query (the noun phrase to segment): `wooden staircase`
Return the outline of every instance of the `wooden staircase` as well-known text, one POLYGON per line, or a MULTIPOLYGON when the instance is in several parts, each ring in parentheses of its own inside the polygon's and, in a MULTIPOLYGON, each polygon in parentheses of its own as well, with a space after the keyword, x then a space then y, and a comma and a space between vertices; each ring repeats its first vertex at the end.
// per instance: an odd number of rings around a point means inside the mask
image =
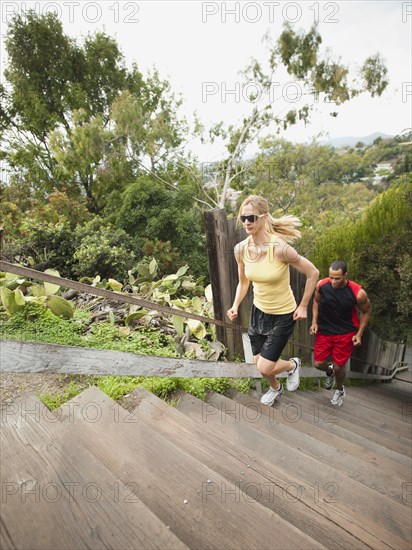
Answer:
POLYGON ((1 451, 1 471, 2 491, 0 525, 0 545, 2 549, 135 549, 140 548, 245 549, 410 549, 412 542, 412 383, 395 381, 391 383, 349 388, 342 408, 330 406, 331 391, 285 393, 272 408, 262 406, 253 395, 245 395, 232 391, 224 396, 209 392, 205 403, 183 392, 177 396, 177 407, 172 407, 139 387, 133 394, 139 405, 129 413, 96 388, 90 388, 57 410, 50 412, 35 396, 25 395, 2 410, 1 451))

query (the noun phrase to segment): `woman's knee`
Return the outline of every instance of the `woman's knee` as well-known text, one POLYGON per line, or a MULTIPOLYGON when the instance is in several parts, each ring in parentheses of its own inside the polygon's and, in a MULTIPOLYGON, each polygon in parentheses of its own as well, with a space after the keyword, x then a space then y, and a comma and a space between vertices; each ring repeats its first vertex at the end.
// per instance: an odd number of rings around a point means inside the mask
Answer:
POLYGON ((273 374, 275 369, 276 363, 265 358, 261 357, 260 356, 257 362, 257 367, 260 373, 264 376, 269 376, 273 374))

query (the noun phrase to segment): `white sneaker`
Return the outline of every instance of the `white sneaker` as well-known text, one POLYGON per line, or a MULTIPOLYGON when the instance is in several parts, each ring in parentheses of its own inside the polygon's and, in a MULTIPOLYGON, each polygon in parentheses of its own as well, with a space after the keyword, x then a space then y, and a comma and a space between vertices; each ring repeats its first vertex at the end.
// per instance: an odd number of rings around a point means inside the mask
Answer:
POLYGON ((280 386, 278 390, 273 389, 275 388, 270 387, 268 391, 261 397, 260 402, 265 405, 269 406, 273 405, 273 404, 278 397, 284 393, 284 389, 281 383, 280 386))
POLYGON ((325 386, 325 389, 329 390, 333 387, 335 379, 335 375, 334 371, 333 364, 329 364, 328 367, 331 368, 332 368, 332 372, 329 376, 326 372, 325 386))
POLYGON ((294 391, 299 388, 300 380, 300 375, 301 361, 299 358, 295 357, 290 359, 290 360, 294 362, 296 366, 295 367, 292 371, 288 372, 287 373, 286 387, 288 391, 294 391))
POLYGON ((345 388, 342 385, 342 390, 336 389, 332 398, 330 402, 332 402, 330 403, 337 406, 341 406, 343 402, 343 400, 346 394, 345 388))

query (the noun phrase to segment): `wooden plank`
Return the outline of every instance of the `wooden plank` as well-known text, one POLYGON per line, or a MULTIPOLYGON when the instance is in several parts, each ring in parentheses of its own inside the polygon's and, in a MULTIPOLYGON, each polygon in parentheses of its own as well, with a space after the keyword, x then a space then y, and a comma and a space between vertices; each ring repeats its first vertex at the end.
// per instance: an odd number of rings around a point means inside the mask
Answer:
POLYGON ((412 385, 411 388, 411 392, 403 394, 398 397, 394 395, 389 389, 393 382, 389 386, 386 384, 371 384, 364 386, 351 386, 350 389, 351 394, 357 397, 364 399, 369 403, 378 407, 386 413, 391 412, 407 422, 412 422, 412 385))
POLYGON ((332 412, 330 406, 331 391, 327 397, 324 392, 316 394, 309 392, 296 391, 293 398, 307 413, 315 410, 320 422, 328 422, 332 418, 337 418, 340 426, 344 427, 365 438, 407 457, 406 464, 412 456, 412 451, 410 441, 403 439, 389 431, 384 431, 367 419, 360 418, 354 419, 349 410, 346 413, 343 405, 332 412))
MULTIPOLYGON (((346 396, 343 405, 337 408, 337 417, 345 415, 356 423, 363 422, 367 424, 371 427, 375 428, 381 432, 391 434, 400 440, 407 444, 411 444, 411 430, 409 425, 403 421, 401 415, 397 418, 385 414, 384 410, 369 406, 363 400, 351 395, 349 386, 346 391, 346 396)), ((317 403, 328 402, 331 392, 323 393, 308 391, 305 396, 317 403)))
MULTIPOLYGON (((369 441, 363 438, 352 437, 352 432, 339 426, 338 419, 331 414, 328 422, 320 422, 315 407, 310 413, 306 412, 294 398, 296 392, 288 392, 280 399, 277 407, 265 407, 249 395, 240 393, 230 389, 225 395, 229 397, 236 402, 241 404, 268 417, 271 422, 279 422, 291 429, 305 434, 337 450, 364 462, 364 466, 359 462, 360 471, 366 469, 372 474, 379 475, 378 484, 382 481, 380 473, 405 479, 410 479, 412 475, 412 463, 410 459, 406 465, 392 459, 388 456, 387 449, 376 444, 369 445, 369 441)), ((333 413, 332 404, 329 410, 333 413)), ((301 441, 297 433, 296 437, 301 441)))
MULTIPOLYGON (((1 452, 2 457, 1 477, 3 493, 1 509, 6 547, 16 548, 55 549, 87 549, 186 548, 184 544, 137 498, 131 495, 127 485, 100 463, 62 423, 57 422, 48 409, 35 397, 25 395, 2 411, 1 452)), ((83 417, 82 422, 87 423, 83 417)))
MULTIPOLYGON (((220 408, 215 408, 212 403, 206 405, 192 396, 183 395, 176 408, 196 420, 203 422, 204 430, 216 430, 229 442, 251 452, 253 457, 258 457, 267 461, 284 470, 286 474, 299 479, 299 483, 295 487, 295 502, 304 494, 313 496, 317 487, 320 491, 319 498, 330 505, 333 510, 328 516, 332 522, 336 516, 340 525, 370 547, 382 549, 389 547, 397 550, 409 548, 408 533, 410 522, 407 515, 406 523, 400 524, 405 518, 403 512, 401 521, 397 516, 393 516, 391 508, 387 508, 387 503, 403 510, 403 508, 383 495, 378 496, 375 492, 338 471, 300 452, 298 439, 294 448, 282 442, 278 442, 261 434, 259 430, 254 428, 257 418, 246 417, 243 422, 233 418, 220 408), (334 493, 334 497, 329 499, 323 491, 329 488, 329 494, 334 493), (385 516, 385 520, 381 522, 381 516, 385 516)), ((236 408, 234 402, 231 408, 236 408)))
MULTIPOLYGON (((243 378, 262 378, 254 364, 201 361, 184 358, 174 358, 140 355, 130 353, 107 350, 98 350, 79 347, 21 341, 3 340, 0 347, 1 367, 1 372, 12 372, 19 373, 40 372, 72 374, 167 377, 195 378, 200 377, 243 378)), ((301 378, 320 378, 326 375, 312 366, 301 369, 301 378)), ((285 377, 287 373, 282 373, 279 377, 285 377)), ((356 378, 360 373, 352 373, 356 378)))
MULTIPOLYGON (((210 211, 206 211, 204 215, 205 227, 206 242, 208 254, 208 264, 213 296, 213 303, 214 315, 220 318, 223 318, 223 308, 220 278, 220 272, 218 268, 218 257, 219 253, 218 248, 218 244, 216 241, 216 221, 215 210, 210 211)), ((225 335, 224 328, 217 326, 216 331, 218 340, 224 342, 225 335)))
MULTIPOLYGON (((330 441, 326 442, 314 435, 318 428, 301 419, 297 422, 292 422, 273 406, 272 410, 258 401, 248 397, 251 412, 258 420, 253 423, 253 427, 260 430, 265 438, 275 438, 277 444, 287 444, 290 448, 297 447, 300 452, 318 461, 320 468, 331 467, 369 488, 393 500, 398 504, 405 505, 402 490, 402 484, 412 482, 412 471, 405 477, 400 478, 392 472, 387 472, 383 469, 373 468, 373 460, 366 464, 358 453, 350 453, 347 449, 346 443, 335 437, 334 446, 330 441)), ((206 401, 223 410, 238 422, 243 425, 249 417, 246 407, 238 401, 233 408, 234 401, 229 398, 214 392, 209 392, 206 401)), ((296 409, 293 409, 292 415, 296 416, 296 409)))
POLYGON ((261 377, 254 365, 234 363, 200 361, 183 358, 172 358, 153 356, 139 355, 131 353, 83 348, 40 343, 8 341, 1 341, 1 372, 37 372, 131 376, 182 377, 231 377, 235 378, 250 377, 261 377))
MULTIPOLYGON (((137 388, 133 393, 133 402, 139 403, 132 415, 151 428, 154 432, 159 433, 179 448, 196 458, 221 475, 239 489, 238 497, 250 501, 256 500, 261 504, 277 513, 284 519, 328 548, 345 550, 367 548, 360 540, 352 534, 350 522, 346 524, 341 515, 336 514, 332 506, 320 499, 314 499, 308 494, 303 494, 301 500, 288 498, 287 487, 298 487, 301 480, 251 452, 239 445, 235 445, 220 436, 219 431, 205 430, 204 421, 198 423, 142 388, 137 388)), ((208 490, 212 491, 218 488, 213 483, 208 490)))
MULTIPOLYGON (((411 466, 411 453, 408 446, 393 439, 388 439, 379 432, 369 430, 351 422, 342 417, 338 409, 332 407, 329 401, 329 396, 321 403, 315 402, 307 397, 307 392, 296 391, 286 397, 291 400, 301 415, 312 417, 320 429, 333 431, 333 433, 341 433, 344 439, 361 445, 373 451, 379 452, 389 458, 393 461, 402 465, 410 472, 411 466)), ((288 401, 284 404, 285 399, 281 398, 282 408, 287 406, 288 401)), ((289 414, 286 408, 285 414, 289 414)))
MULTIPOLYGON (((395 378, 406 382, 412 383, 412 371, 410 367, 408 367, 408 369, 403 370, 403 371, 396 374, 395 378)), ((412 393, 412 384, 411 384, 410 390, 412 393)))
MULTIPOLYGON (((204 215, 207 240, 209 263, 209 272, 211 276, 212 289, 214 301, 214 312, 216 317, 227 320, 226 314, 227 310, 231 307, 235 293, 236 285, 235 281, 232 276, 235 261, 231 244, 233 241, 234 235, 233 231, 230 231, 225 209, 220 209, 207 210, 204 215)), ((233 359, 236 347, 236 336, 241 337, 241 330, 237 336, 235 328, 236 324, 232 324, 222 330, 217 328, 218 339, 224 342, 227 349, 229 359, 233 359)))
POLYGON ((148 427, 136 417, 120 407, 96 388, 89 388, 54 413, 70 435, 84 443, 90 442, 90 448, 96 458, 117 475, 123 483, 134 481, 138 484, 138 497, 190 548, 203 549, 237 548, 246 550, 268 548, 278 549, 325 548, 257 502, 253 503, 237 498, 238 489, 218 474, 148 427), (91 404, 98 409, 99 415, 97 422, 77 422, 85 415, 84 410, 91 404), (222 490, 205 496, 205 485, 210 479, 222 490))

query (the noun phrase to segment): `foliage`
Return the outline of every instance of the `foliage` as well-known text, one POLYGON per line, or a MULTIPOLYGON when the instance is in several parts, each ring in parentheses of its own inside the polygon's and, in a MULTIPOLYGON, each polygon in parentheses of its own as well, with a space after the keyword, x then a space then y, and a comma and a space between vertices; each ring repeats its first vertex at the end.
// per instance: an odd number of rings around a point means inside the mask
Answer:
POLYGON ((73 273, 78 276, 84 276, 93 277, 97 274, 105 278, 114 278, 122 280, 126 277, 127 269, 131 268, 135 260, 135 255, 133 250, 135 246, 134 240, 121 229, 104 225, 101 220, 97 216, 93 220, 82 226, 78 226, 73 234, 76 245, 76 249, 73 255, 75 262, 73 266, 73 273))
MULTIPOLYGON (((70 319, 73 315, 73 311, 72 304, 57 294, 60 289, 59 285, 46 282, 43 284, 32 283, 10 273, 0 273, 0 300, 9 317, 18 312, 23 312, 28 304, 34 304, 48 308, 56 316, 70 319)), ((55 270, 47 269, 45 273, 58 277, 61 275, 55 270)))
POLYGON ((58 392, 53 394, 49 392, 44 393, 39 396, 42 402, 51 410, 61 407, 65 403, 80 393, 84 388, 80 386, 73 381, 69 381, 71 382, 66 386, 62 392, 58 392))
POLYGON ((382 94, 388 83, 386 79, 387 70, 379 54, 368 58, 361 67, 362 85, 349 75, 349 70, 345 65, 332 59, 329 54, 321 55, 320 50, 322 39, 315 25, 307 32, 297 31, 289 24, 285 24, 284 30, 275 43, 271 45, 268 34, 267 39, 269 49, 266 67, 254 58, 243 72, 244 82, 244 90, 249 90, 248 84, 253 83, 252 90, 246 93, 248 103, 251 104, 251 112, 245 116, 239 126, 231 126, 224 128, 222 123, 215 124, 210 131, 210 139, 213 141, 218 138, 224 139, 227 150, 227 157, 218 167, 218 172, 211 187, 218 196, 217 200, 204 189, 208 204, 222 208, 225 204, 227 189, 245 171, 240 161, 248 145, 255 140, 263 130, 274 126, 273 135, 301 121, 306 124, 320 99, 332 105, 331 116, 337 116, 339 106, 365 91, 373 96, 382 94), (285 73, 291 79, 299 82, 300 98, 293 101, 294 108, 288 110, 290 103, 279 107, 279 114, 274 113, 273 84, 285 73))
POLYGON ((56 14, 39 15, 32 9, 23 15, 17 14, 9 24, 5 42, 8 60, 5 72, 9 88, 1 87, 2 105, 0 112, 0 124, 3 131, 4 155, 12 181, 26 186, 31 195, 37 193, 44 198, 48 193, 65 189, 70 197, 86 197, 88 211, 95 213, 101 212, 106 204, 107 197, 120 190, 138 175, 147 171, 157 172, 172 155, 176 158, 183 156, 180 148, 189 131, 186 121, 178 115, 181 102, 172 92, 168 81, 161 79, 155 69, 144 78, 135 65, 129 71, 125 66, 123 56, 115 39, 101 32, 86 36, 81 46, 65 34, 56 14), (150 167, 144 165, 148 158, 150 167))
POLYGON ((330 264, 333 260, 342 259, 348 262, 350 277, 364 286, 371 300, 374 313, 371 323, 377 333, 384 339, 398 341, 407 337, 411 321, 409 309, 404 305, 409 303, 412 296, 411 279, 409 275, 411 242, 410 229, 412 220, 410 207, 411 189, 409 184, 400 184, 389 189, 376 197, 356 223, 347 222, 332 228, 316 240, 314 252, 311 259, 320 270, 322 275, 326 276, 330 264))
POLYGON ((76 244, 73 238, 73 233, 70 227, 64 220, 56 224, 47 222, 34 223, 29 217, 21 225, 21 237, 13 242, 13 256, 19 261, 29 265, 35 269, 42 270, 49 268, 56 268, 64 278, 72 275, 75 262, 74 257, 74 253, 76 249, 76 244))
POLYGON ((175 188, 170 189, 157 180, 146 176, 141 176, 133 183, 127 186, 122 196, 122 200, 117 212, 116 225, 134 238, 138 259, 142 259, 150 251, 151 243, 155 243, 153 247, 163 252, 158 259, 161 266, 168 265, 175 270, 179 264, 188 263, 193 271, 199 275, 205 272, 206 253, 204 245, 204 237, 202 233, 201 213, 193 207, 192 187, 182 182, 175 188), (170 249, 165 248, 169 241, 170 249))

